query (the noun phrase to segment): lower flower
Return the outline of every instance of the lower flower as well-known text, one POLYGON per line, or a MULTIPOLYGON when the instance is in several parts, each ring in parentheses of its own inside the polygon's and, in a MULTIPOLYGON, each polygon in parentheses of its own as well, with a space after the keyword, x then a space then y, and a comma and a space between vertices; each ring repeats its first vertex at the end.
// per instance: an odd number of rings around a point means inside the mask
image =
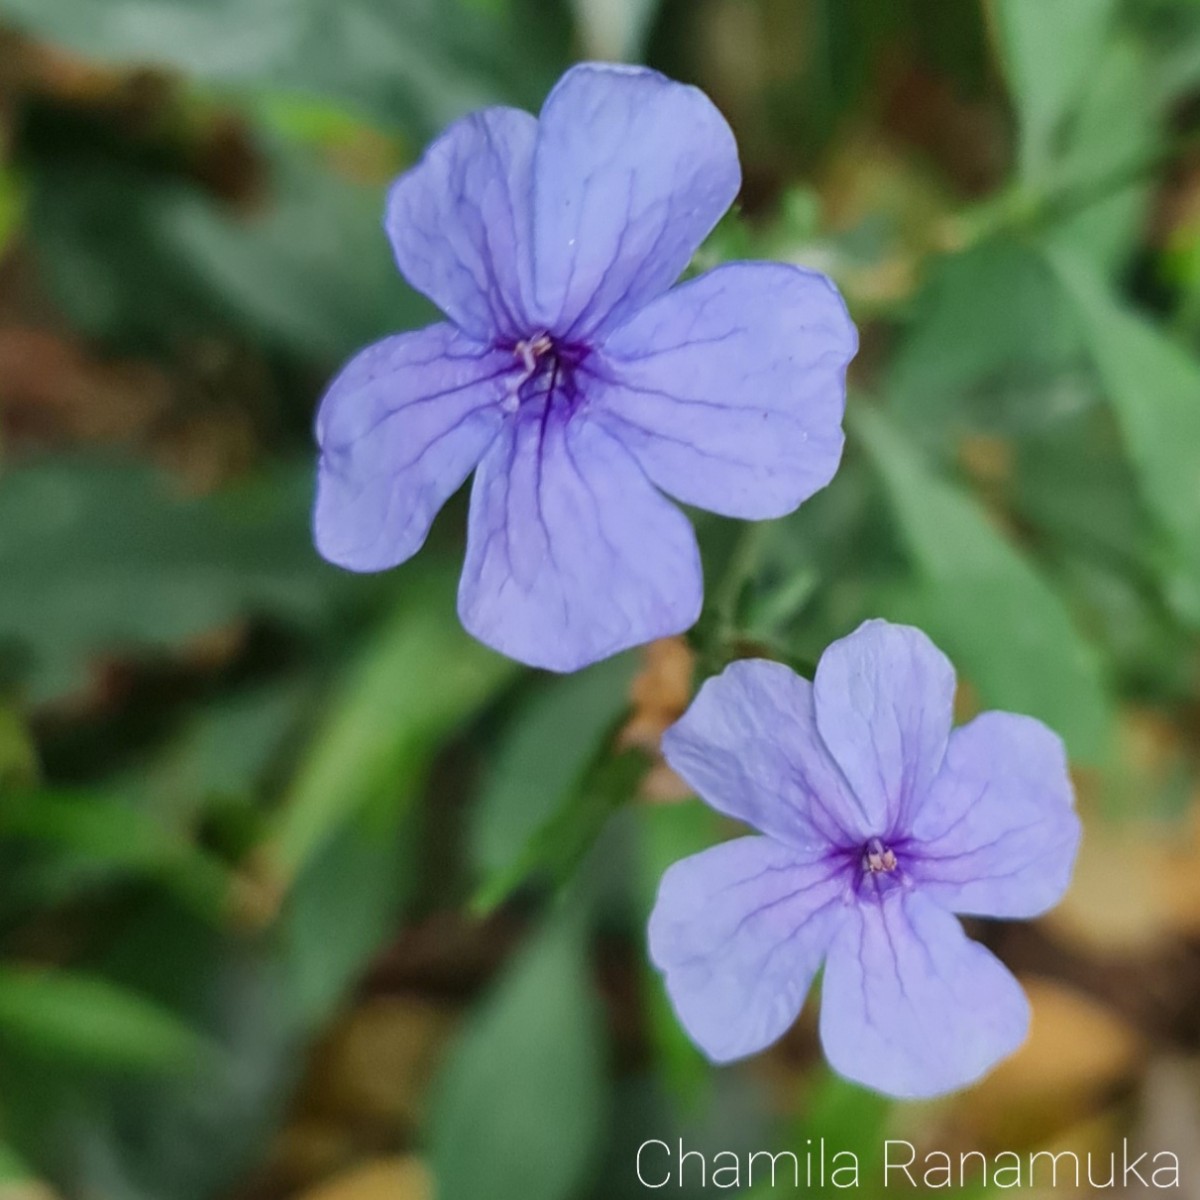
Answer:
POLYGON ((987 949, 967 937, 954 914, 1030 918, 1056 904, 1068 885, 1080 835, 1063 748, 1057 736, 1034 718, 992 711, 952 731, 955 676, 947 658, 917 629, 872 620, 824 652, 812 685, 780 664, 757 660, 738 661, 704 685, 690 709, 662 738, 666 760, 710 806, 760 831, 674 864, 663 877, 649 927, 650 951, 682 1024, 712 1060, 722 1063, 754 1053, 780 1037, 797 1017, 818 970, 824 967, 820 1034, 829 1062, 840 1074, 881 1092, 913 1099, 966 1087, 1021 1044, 1028 1030, 1029 1006, 1017 981, 987 949))

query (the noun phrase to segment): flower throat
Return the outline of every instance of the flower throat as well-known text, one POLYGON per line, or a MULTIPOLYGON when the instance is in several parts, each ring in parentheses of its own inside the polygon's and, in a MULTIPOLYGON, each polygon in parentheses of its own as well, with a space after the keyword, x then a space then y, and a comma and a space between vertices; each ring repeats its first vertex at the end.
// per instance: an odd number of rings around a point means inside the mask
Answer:
POLYGON ((580 395, 575 373, 588 354, 588 347, 577 344, 559 342, 549 333, 541 332, 513 344, 512 352, 518 363, 520 374, 513 388, 516 410, 544 417, 553 410, 567 416, 574 410, 580 395))

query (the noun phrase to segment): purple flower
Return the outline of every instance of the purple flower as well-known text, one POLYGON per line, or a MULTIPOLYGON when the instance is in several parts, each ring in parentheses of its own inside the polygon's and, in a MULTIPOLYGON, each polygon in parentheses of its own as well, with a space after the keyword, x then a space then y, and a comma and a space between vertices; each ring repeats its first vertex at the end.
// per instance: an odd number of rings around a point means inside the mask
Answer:
POLYGON ((315 518, 315 542, 325 558, 353 570, 376 571, 399 564, 420 549, 436 512, 475 469, 459 610, 464 625, 483 642, 528 663, 564 672, 693 624, 701 609, 702 579, 694 533, 682 513, 659 492, 725 515, 757 520, 786 514, 830 481, 840 461, 846 368, 857 336, 835 287, 823 276, 783 264, 735 262, 668 291, 739 190, 740 174, 733 134, 706 96, 649 70, 590 64, 571 69, 549 95, 539 118, 512 108, 489 108, 455 123, 391 189, 385 223, 402 274, 443 309, 449 322, 386 339, 355 356, 331 384, 317 418, 320 463, 315 518))
POLYGON ((1028 1004, 1017 981, 988 950, 967 938, 953 913, 1010 918, 1035 917, 1056 903, 1067 887, 1080 835, 1061 741, 1030 717, 992 711, 951 732, 955 677, 948 659, 917 629, 871 620, 825 650, 811 685, 781 664, 758 660, 738 661, 704 685, 686 715, 663 736, 666 759, 711 806, 761 831, 678 862, 665 873, 650 921, 650 949, 683 1026, 709 1057, 721 1063, 756 1052, 778 1038, 797 1017, 818 968, 824 963, 820 1033, 829 1062, 841 1074, 882 1092, 904 1097, 931 1096, 967 1085, 1020 1045, 1029 1026, 1028 1004))

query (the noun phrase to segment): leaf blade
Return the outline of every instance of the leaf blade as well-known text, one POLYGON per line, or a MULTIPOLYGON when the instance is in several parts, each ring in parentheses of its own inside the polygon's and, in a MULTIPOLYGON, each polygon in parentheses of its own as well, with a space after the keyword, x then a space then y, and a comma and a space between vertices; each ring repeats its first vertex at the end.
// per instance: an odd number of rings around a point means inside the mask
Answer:
POLYGON ((7 966, 0 968, 0 1031, 26 1046, 56 1055, 80 1058, 105 1066, 134 1070, 172 1073, 198 1067, 212 1051, 206 1039, 166 1009, 99 976, 73 972, 24 970, 7 966))
POLYGON ((1062 735, 1073 757, 1097 763, 1106 757, 1112 720, 1111 704, 1096 650, 1079 634, 1063 602, 1037 570, 991 523, 973 498, 932 472, 882 412, 857 405, 851 418, 855 431, 869 453, 915 565, 930 588, 931 635, 955 658, 960 669, 976 684, 987 704, 1040 717, 1062 735))
POLYGON ((1120 302, 1100 276, 1080 258, 1062 249, 1051 249, 1048 256, 1077 313, 1086 344, 1113 409, 1146 504, 1173 541, 1177 562, 1167 565, 1169 599, 1194 622, 1200 620, 1200 472, 1195 465, 1196 446, 1200 444, 1200 364, 1143 317, 1120 302))
POLYGON ((565 1200, 584 1179, 602 1131, 604 1076, 599 1016, 586 969, 584 923, 580 912, 561 909, 522 952, 453 1051, 437 1087, 430 1125, 431 1158, 440 1200, 471 1200, 485 1194, 493 1200, 565 1200))

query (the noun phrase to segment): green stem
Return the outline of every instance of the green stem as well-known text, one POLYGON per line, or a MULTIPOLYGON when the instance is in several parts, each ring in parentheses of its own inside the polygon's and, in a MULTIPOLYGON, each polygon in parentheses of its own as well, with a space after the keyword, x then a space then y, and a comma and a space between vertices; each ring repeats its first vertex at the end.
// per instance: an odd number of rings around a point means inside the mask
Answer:
POLYGON ((1150 148, 1090 179, 1073 179, 1053 185, 1039 192, 1018 184, 996 197, 968 210, 955 220, 954 242, 964 249, 999 233, 1019 229, 1043 228, 1079 214, 1126 188, 1153 177, 1165 166, 1194 150, 1200 149, 1200 129, 1192 131, 1150 148))
POLYGON ((766 543, 769 525, 766 521, 747 522, 740 534, 716 597, 716 644, 723 652, 735 638, 738 632, 738 609, 743 591, 756 574, 766 543))

